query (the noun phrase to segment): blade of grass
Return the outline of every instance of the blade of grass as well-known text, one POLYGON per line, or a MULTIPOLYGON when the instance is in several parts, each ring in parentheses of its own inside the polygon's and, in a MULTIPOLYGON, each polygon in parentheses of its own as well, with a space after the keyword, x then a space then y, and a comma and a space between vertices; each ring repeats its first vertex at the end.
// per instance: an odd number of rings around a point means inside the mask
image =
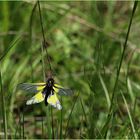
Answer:
POLYGON ((20 133, 19 131, 20 135, 19 133, 19 138, 22 139, 22 113, 20 111, 20 115, 19 118, 20 116, 19 121, 20 125, 19 123, 20 127, 20 131, 19 129, 20 133))
POLYGON ((11 42, 11 43, 7 49, 3 54, 4 55, 0 56, 0 62, 5 58, 3 57, 7 57, 6 56, 11 49, 15 46, 15 44, 20 42, 21 37, 19 35, 15 40, 11 42))
POLYGON ((8 1, 4 1, 0 4, 3 4, 1 5, 2 7, 1 8, 3 9, 3 13, 2 11, 3 17, 3 24, 4 22, 3 26, 3 30, 7 32, 9 28, 10 23, 9 20, 10 19, 9 16, 9 8, 8 1))
POLYGON ((6 112, 5 103, 5 99, 3 89, 2 77, 1 70, 0 68, 0 83, 1 91, 2 105, 2 113, 3 119, 4 131, 5 139, 9 138, 7 136, 7 125, 6 112))
POLYGON ((58 132, 59 128, 58 121, 57 119, 56 124, 55 135, 55 139, 58 139, 58 135, 59 131, 58 132))
POLYGON ((108 90, 107 89, 103 79, 100 73, 98 75, 102 86, 105 94, 108 106, 108 109, 110 107, 111 103, 108 90))
POLYGON ((110 111, 111 111, 114 105, 113 101, 114 102, 115 91, 117 86, 120 73, 120 71, 122 64, 125 52, 127 47, 127 43, 130 31, 133 19, 134 14, 137 7, 137 5, 138 1, 135 1, 134 4, 132 13, 129 24, 128 29, 126 36, 125 42, 123 47, 123 51, 121 56, 120 61, 117 72, 117 76, 116 79, 113 91, 111 101, 110 111))
POLYGON ((40 4, 39 0, 37 1, 39 13, 40 23, 42 34, 43 42, 41 48, 42 54, 41 52, 42 58, 42 65, 43 71, 44 81, 46 81, 46 76, 45 71, 46 67, 45 69, 45 65, 44 61, 45 63, 44 54, 44 48, 46 48, 45 51, 46 49, 46 56, 48 63, 51 74, 52 74, 52 69, 50 60, 47 48, 48 46, 47 47, 47 42, 46 42, 44 30, 43 25, 43 20, 41 11, 40 4))
MULTIPOLYGON (((63 108, 62 108, 60 114, 60 139, 62 139, 62 134, 63 130, 62 132, 63 119, 63 108)), ((62 98, 61 96, 61 104, 63 107, 63 105, 62 102, 63 104, 62 98)))
POLYGON ((22 116, 20 112, 19 113, 19 117, 18 124, 15 123, 16 125, 14 138, 17 139, 18 137, 17 138, 17 133, 19 133, 19 138, 21 138, 21 120, 22 116))
POLYGON ((138 136, 135 128, 134 125, 132 118, 132 114, 131 116, 130 110, 128 106, 128 104, 122 92, 121 93, 122 97, 124 101, 127 111, 129 118, 131 126, 133 133, 135 139, 138 139, 138 136))
POLYGON ((130 56, 128 57, 130 57, 128 62, 126 74, 126 83, 127 91, 130 95, 131 100, 132 100, 134 106, 135 98, 135 94, 134 94, 131 81, 129 77, 129 73, 130 65, 132 61, 132 60, 135 50, 133 51, 129 54, 130 56))
MULTIPOLYGON (((52 71, 51 66, 50 60, 48 54, 48 52, 46 46, 47 48, 46 43, 46 42, 44 30, 43 23, 42 13, 40 5, 40 1, 38 0, 36 4, 35 3, 34 11, 37 5, 38 7, 39 13, 39 17, 42 34, 43 42, 41 45, 41 51, 42 63, 43 77, 44 81, 46 81, 46 75, 45 70, 46 72, 45 62, 44 53, 44 49, 43 46, 44 48, 45 46, 46 50, 47 58, 50 70, 50 73, 52 71)), ((52 139, 54 139, 54 133, 53 118, 53 111, 51 106, 50 110, 51 120, 51 127, 48 128, 51 128, 52 130, 52 139)), ((50 133, 50 129, 49 130, 50 133)), ((50 138, 50 135, 49 136, 50 138)))
POLYGON ((102 128, 106 130, 105 131, 104 138, 106 138, 108 129, 108 124, 110 123, 110 119, 109 119, 111 114, 114 107, 114 103, 115 93, 118 83, 119 75, 120 75, 120 71, 122 64, 125 52, 127 47, 127 43, 131 27, 135 11, 137 7, 138 1, 135 1, 134 3, 133 10, 131 15, 129 24, 128 29, 125 40, 123 47, 123 51, 120 59, 119 65, 117 71, 117 75, 114 86, 111 99, 111 104, 109 110, 108 117, 107 118, 107 122, 106 120, 104 127, 102 128))
POLYGON ((15 130, 14 139, 17 139, 17 136, 18 130, 20 126, 20 125, 17 125, 19 124, 20 124, 20 120, 19 118, 18 124, 17 123, 15 130))
POLYGON ((83 103, 81 98, 80 96, 80 101, 81 105, 84 115, 86 122, 88 123, 87 117, 86 114, 83 103))
POLYGON ((79 91, 78 94, 71 109, 68 119, 67 123, 64 137, 66 138, 67 137, 67 133, 69 125, 69 124, 71 117, 73 111, 76 103, 79 96, 79 91))
POLYGON ((80 135, 79 135, 81 139, 82 135, 82 131, 84 130, 81 130, 81 128, 84 129, 84 117, 85 119, 86 124, 88 127, 88 122, 85 110, 81 97, 80 98, 80 102, 83 112, 84 115, 82 115, 82 119, 80 129, 80 135))
POLYGON ((36 2, 33 7, 32 11, 31 12, 29 23, 29 38, 30 46, 31 46, 29 50, 30 58, 29 60, 31 68, 31 72, 32 82, 34 82, 34 78, 33 73, 34 71, 33 70, 32 59, 31 61, 32 55, 32 49, 33 51, 32 46, 32 28, 33 24, 32 26, 33 22, 33 19, 34 13, 36 9, 37 5, 37 2, 36 2))
POLYGON ((41 125, 42 133, 42 139, 44 136, 44 119, 42 115, 41 125))
POLYGON ((23 109, 22 116, 22 139, 24 139, 24 111, 23 109))
POLYGON ((51 118, 50 120, 51 116, 49 108, 50 109, 48 106, 46 114, 47 125, 48 139, 52 139, 52 135, 51 128, 52 130, 51 125, 51 118))
POLYGON ((52 127, 52 139, 54 139, 54 131, 53 118, 53 110, 51 105, 51 119, 52 125, 51 123, 52 127))

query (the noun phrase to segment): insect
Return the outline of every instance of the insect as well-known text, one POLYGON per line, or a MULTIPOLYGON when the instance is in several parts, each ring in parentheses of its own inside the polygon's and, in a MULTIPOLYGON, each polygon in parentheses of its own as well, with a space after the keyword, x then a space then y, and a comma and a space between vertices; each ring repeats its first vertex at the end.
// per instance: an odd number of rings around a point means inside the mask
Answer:
POLYGON ((62 107, 58 98, 57 95, 67 95, 65 96, 70 95, 74 94, 72 93, 74 92, 70 89, 63 88, 63 87, 55 83, 55 82, 53 78, 48 78, 46 82, 47 83, 22 83, 18 85, 18 89, 19 88, 28 92, 32 93, 36 93, 31 99, 27 100, 26 105, 29 105, 42 102, 43 101, 44 101, 46 106, 49 104, 58 109, 59 110, 63 109, 62 108, 62 107))

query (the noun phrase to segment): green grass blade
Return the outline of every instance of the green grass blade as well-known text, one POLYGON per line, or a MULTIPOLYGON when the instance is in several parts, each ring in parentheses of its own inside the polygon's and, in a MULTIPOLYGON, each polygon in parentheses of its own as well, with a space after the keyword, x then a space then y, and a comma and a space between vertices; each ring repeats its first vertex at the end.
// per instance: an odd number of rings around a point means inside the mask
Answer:
POLYGON ((9 47, 7 49, 3 54, 4 55, 0 56, 0 63, 8 53, 15 45, 17 42, 18 44, 21 38, 20 36, 18 37, 12 42, 11 43, 9 47))
POLYGON ((125 53, 127 47, 127 43, 130 31, 133 19, 135 11, 136 10, 138 1, 135 1, 134 4, 132 13, 129 24, 128 29, 125 40, 123 47, 123 51, 121 56, 120 61, 117 72, 117 77, 116 78, 114 87, 111 100, 110 112, 112 110, 114 103, 113 104, 114 100, 115 93, 117 86, 120 73, 120 71, 122 64, 125 53))
POLYGON ((9 28, 10 23, 9 18, 10 20, 9 15, 9 8, 8 1, 4 1, 0 4, 3 4, 1 5, 3 9, 3 13, 2 13, 4 18, 3 21, 4 25, 3 23, 3 30, 7 32, 9 28))
POLYGON ((108 106, 108 109, 110 107, 111 103, 109 95, 109 93, 103 79, 101 75, 102 74, 99 74, 99 78, 104 91, 106 98, 108 106))
POLYGON ((41 125, 42 133, 42 138, 44 138, 44 119, 42 115, 41 125))
POLYGON ((84 107, 81 97, 80 98, 80 102, 84 115, 86 121, 88 124, 88 121, 84 107))
POLYGON ((52 139, 54 139, 54 124, 53 113, 53 109, 51 105, 51 125, 52 129, 51 127, 52 131, 52 139))
POLYGON ((22 113, 22 139, 24 139, 24 110, 22 113))
POLYGON ((5 139, 9 138, 7 136, 7 125, 6 112, 5 99, 3 89, 2 79, 1 68, 0 71, 0 82, 1 92, 2 106, 2 113, 3 119, 4 131, 5 139))
POLYGON ((67 137, 67 133, 69 125, 69 124, 71 117, 73 111, 78 98, 79 96, 79 92, 75 100, 71 109, 71 111, 69 115, 69 117, 67 123, 64 137, 66 138, 67 137))
POLYGON ((29 45, 31 46, 29 50, 28 49, 30 57, 29 62, 30 62, 31 72, 32 82, 34 82, 34 73, 33 68, 32 61, 31 57, 32 58, 33 49, 32 46, 32 31, 33 21, 33 17, 37 6, 37 2, 36 2, 33 7, 31 13, 29 23, 29 40, 30 44, 29 45))
MULTIPOLYGON (((129 23, 127 32, 125 40, 123 47, 123 51, 120 59, 119 65, 117 71, 117 75, 114 86, 111 99, 111 104, 109 109, 108 118, 110 118, 110 115, 114 107, 114 103, 115 93, 118 83, 120 72, 123 60, 127 46, 127 43, 131 27, 132 23, 136 8, 137 8, 138 1, 135 1, 134 4, 132 13, 130 18, 130 22, 129 23)), ((107 122, 104 124, 107 125, 110 123, 110 119, 108 120, 107 118, 107 122)), ((106 131, 104 136, 106 137, 107 133, 107 131, 106 131)), ((108 130, 107 128, 106 130, 108 130)))
POLYGON ((128 104, 122 92, 121 93, 122 97, 124 101, 127 111, 129 118, 131 126, 133 133, 135 139, 138 139, 138 136, 133 122, 131 113, 130 112, 130 108, 129 110, 128 104))
POLYGON ((51 115, 50 108, 48 106, 46 114, 47 128, 48 137, 46 138, 51 139, 52 139, 52 133, 51 128, 52 130, 51 121, 51 115))
MULTIPOLYGON (((63 121, 63 108, 62 108, 60 114, 60 139, 62 139, 62 135, 63 131, 62 132, 63 128, 62 129, 63 121)), ((61 104, 63 107, 63 105, 62 102, 63 104, 62 98, 61 96, 61 104)))

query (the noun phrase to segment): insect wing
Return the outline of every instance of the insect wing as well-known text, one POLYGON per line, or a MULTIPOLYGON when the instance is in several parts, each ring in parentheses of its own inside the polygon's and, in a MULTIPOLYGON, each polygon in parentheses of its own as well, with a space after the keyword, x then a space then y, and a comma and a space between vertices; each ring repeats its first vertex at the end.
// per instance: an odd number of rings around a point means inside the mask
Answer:
POLYGON ((26 105, 29 105, 39 103, 45 100, 43 99, 45 98, 43 94, 41 93, 43 92, 39 92, 29 100, 26 102, 26 105))
POLYGON ((37 93, 39 91, 43 90, 43 89, 46 85, 46 83, 22 83, 18 85, 18 88, 26 91, 32 93, 37 93))
POLYGON ((52 93, 48 96, 47 101, 48 103, 59 110, 63 109, 62 108, 62 107, 58 99, 56 94, 54 93, 55 94, 52 93))
POLYGON ((62 86, 55 84, 54 85, 54 89, 55 93, 61 96, 65 95, 63 96, 69 96, 73 94, 73 90, 65 88, 62 87, 62 86))

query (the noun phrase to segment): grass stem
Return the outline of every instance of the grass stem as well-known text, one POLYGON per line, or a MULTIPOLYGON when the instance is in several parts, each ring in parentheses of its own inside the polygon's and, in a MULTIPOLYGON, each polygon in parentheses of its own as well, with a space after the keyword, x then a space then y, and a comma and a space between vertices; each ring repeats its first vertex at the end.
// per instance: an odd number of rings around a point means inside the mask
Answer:
POLYGON ((9 138, 7 136, 7 125, 6 112, 5 103, 5 99, 3 89, 2 79, 1 68, 0 71, 0 83, 1 91, 2 105, 2 113, 3 119, 4 129, 4 133, 5 139, 9 138))
POLYGON ((127 46, 127 43, 131 27, 134 15, 135 12, 137 7, 138 1, 135 1, 134 4, 132 12, 130 19, 130 22, 129 23, 127 32, 125 40, 123 47, 123 49, 119 64, 117 71, 117 75, 114 86, 111 99, 111 102, 108 115, 107 120, 103 128, 103 129, 107 129, 105 130, 105 134, 104 136, 106 139, 108 128, 109 127, 107 127, 110 122, 111 117, 109 116, 113 113, 114 103, 115 93, 118 83, 120 72, 123 60, 127 46))

